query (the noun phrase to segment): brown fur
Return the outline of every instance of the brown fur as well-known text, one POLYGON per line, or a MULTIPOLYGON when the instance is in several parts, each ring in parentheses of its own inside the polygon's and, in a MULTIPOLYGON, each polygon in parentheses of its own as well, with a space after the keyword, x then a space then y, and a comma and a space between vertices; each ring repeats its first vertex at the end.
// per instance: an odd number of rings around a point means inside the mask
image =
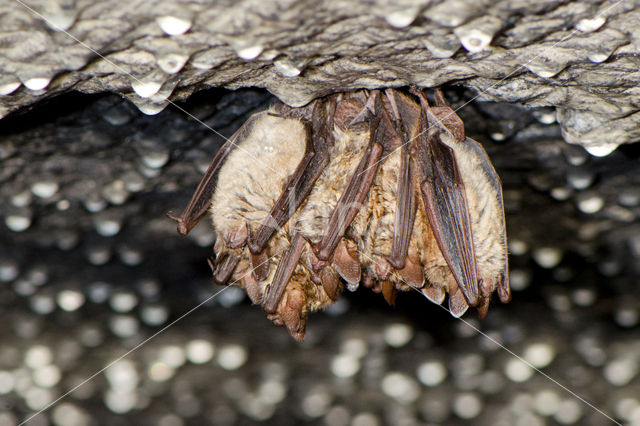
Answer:
MULTIPOLYGON (((323 237, 330 216, 369 143, 370 135, 365 122, 349 128, 349 121, 358 116, 357 105, 363 107, 360 101, 347 95, 346 104, 338 106, 337 110, 343 112, 333 128, 334 143, 329 152, 329 162, 308 196, 289 220, 269 241, 265 250, 268 256, 252 257, 268 264, 261 269, 261 281, 251 274, 252 260, 248 248, 242 244, 248 232, 254 232, 264 220, 304 155, 307 134, 300 118, 277 117, 267 112, 260 113, 246 139, 236 141, 240 149, 231 153, 220 171, 210 208, 217 237, 215 253, 219 256, 228 251, 240 259, 231 279, 242 284, 255 304, 262 301, 273 279, 278 264, 296 231, 314 245, 323 237)), ((403 274, 417 286, 424 279, 424 294, 439 303, 443 289, 451 294, 450 308, 457 316, 466 310, 466 304, 433 235, 421 197, 415 193, 417 209, 408 252, 409 266, 402 272, 393 269, 383 257, 391 253, 400 163, 400 148, 384 155, 364 204, 344 236, 354 242, 357 254, 340 245, 336 267, 316 259, 312 245, 306 244, 299 262, 271 319, 278 325, 285 325, 297 341, 303 338, 307 313, 321 309, 334 302, 343 285, 336 280, 337 270, 356 279, 349 252, 358 259, 369 286, 378 291, 381 284, 370 284, 376 281, 385 282, 381 289, 389 302, 395 301, 395 290, 409 290, 403 274)), ((506 268, 506 246, 501 195, 496 190, 496 177, 486 158, 479 154, 477 142, 468 139, 459 141, 443 132, 442 140, 454 150, 457 164, 464 183, 471 222, 478 274, 484 285, 483 294, 489 294, 495 289, 498 277, 506 268)), ((480 307, 486 312, 487 300, 480 307)))

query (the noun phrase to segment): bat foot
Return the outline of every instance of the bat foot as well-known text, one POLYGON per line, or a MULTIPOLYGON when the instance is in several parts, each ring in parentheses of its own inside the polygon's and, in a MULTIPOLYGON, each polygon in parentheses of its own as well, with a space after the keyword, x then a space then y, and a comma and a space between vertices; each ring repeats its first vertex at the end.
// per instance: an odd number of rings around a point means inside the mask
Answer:
POLYGON ((489 298, 484 298, 480 304, 476 307, 478 313, 478 317, 480 320, 484 319, 487 314, 489 308, 490 300, 489 298))
POLYGON ((263 295, 263 291, 259 282, 254 278, 253 274, 247 274, 243 279, 243 286, 249 298, 253 304, 258 304, 262 303, 263 295))
POLYGON ((228 252, 225 252, 216 258, 216 259, 213 263, 212 269, 215 269, 213 274, 215 283, 219 285, 225 285, 228 281, 235 269, 240 259, 239 257, 235 256, 228 252))
POLYGON ((304 293, 299 284, 295 283, 290 283, 288 287, 282 302, 279 307, 278 312, 279 316, 290 335, 297 341, 300 343, 304 340, 306 329, 306 316, 303 312, 306 299, 304 293))
POLYGON ((173 215, 170 211, 165 214, 171 219, 177 222, 177 230, 178 234, 184 236, 188 234, 190 230, 186 225, 184 221, 183 217, 173 215))
POLYGON ((458 318, 462 316, 467 310, 469 306, 465 298, 463 293, 456 287, 454 291, 449 294, 449 308, 450 312, 454 317, 458 318))
POLYGON ((361 277, 361 268, 355 245, 352 241, 343 239, 338 245, 334 254, 332 264, 335 269, 347 283, 347 287, 350 291, 354 291, 358 288, 361 277))
POLYGON ((330 299, 334 301, 338 299, 340 292, 340 280, 338 275, 332 268, 328 267, 322 270, 321 275, 321 280, 323 288, 325 292, 330 299))
POLYGON ((244 246, 248 238, 248 226, 240 226, 234 231, 230 233, 227 237, 227 246, 232 249, 237 248, 244 246))
POLYGON ((499 298, 502 303, 507 303, 511 301, 511 292, 509 282, 509 278, 504 272, 500 274, 497 283, 497 290, 499 298))
POLYGON ((411 257, 406 258, 404 267, 398 271, 400 275, 406 283, 415 288, 419 289, 424 287, 425 281, 423 266, 417 258, 411 257))
POLYGON ((256 281, 261 282, 267 279, 269 275, 270 269, 270 261, 266 249, 261 252, 257 254, 249 253, 250 264, 251 268, 252 274, 256 281))
POLYGON ((387 303, 391 306, 395 306, 395 303, 397 296, 398 291, 394 285, 389 280, 384 280, 381 284, 381 290, 384 298, 387 303))
POLYGON ((446 294, 444 288, 439 286, 430 285, 422 288, 422 293, 433 303, 440 305, 444 302, 446 294))

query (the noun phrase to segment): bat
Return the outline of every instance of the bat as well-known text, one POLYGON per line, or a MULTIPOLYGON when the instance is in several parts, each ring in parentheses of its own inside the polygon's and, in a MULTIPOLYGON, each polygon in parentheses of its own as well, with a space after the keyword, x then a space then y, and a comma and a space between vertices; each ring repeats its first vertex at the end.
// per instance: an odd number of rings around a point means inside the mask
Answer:
POLYGON ((185 235, 210 211, 216 238, 213 258, 209 260, 215 282, 221 285, 234 281, 243 287, 254 304, 261 304, 267 316, 276 326, 284 326, 296 341, 304 340, 307 314, 323 308, 337 300, 344 287, 353 292, 361 285, 379 293, 393 306, 398 291, 416 289, 437 305, 443 303, 447 292, 450 313, 458 318, 470 307, 475 307, 482 319, 486 314, 494 290, 503 304, 510 300, 506 234, 501 182, 481 144, 465 136, 464 123, 447 104, 441 91, 435 91, 435 105, 430 105, 423 93, 413 88, 408 94, 392 89, 332 94, 297 109, 281 104, 253 115, 219 150, 181 216, 168 215, 178 223, 178 233, 185 235))

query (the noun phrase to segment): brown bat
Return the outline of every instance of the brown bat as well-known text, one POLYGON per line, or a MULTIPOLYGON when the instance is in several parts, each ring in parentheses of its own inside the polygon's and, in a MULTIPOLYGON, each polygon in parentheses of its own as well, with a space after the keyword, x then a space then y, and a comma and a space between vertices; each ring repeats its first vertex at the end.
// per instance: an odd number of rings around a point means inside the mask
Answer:
POLYGON ((393 304, 398 290, 417 289, 433 302, 441 305, 448 291, 450 312, 458 318, 470 307, 476 307, 481 318, 486 314, 492 292, 497 289, 501 302, 510 301, 505 224, 500 180, 481 145, 465 136, 463 122, 445 102, 442 92, 436 91, 436 105, 431 107, 422 93, 413 89, 411 97, 393 89, 333 94, 301 108, 291 108, 283 104, 253 115, 217 153, 186 209, 177 220, 179 234, 187 234, 207 211, 211 212, 216 233, 215 258, 210 261, 216 283, 238 282, 276 325, 284 325, 296 340, 303 341, 307 314, 334 303, 344 286, 353 291, 362 283, 393 304))

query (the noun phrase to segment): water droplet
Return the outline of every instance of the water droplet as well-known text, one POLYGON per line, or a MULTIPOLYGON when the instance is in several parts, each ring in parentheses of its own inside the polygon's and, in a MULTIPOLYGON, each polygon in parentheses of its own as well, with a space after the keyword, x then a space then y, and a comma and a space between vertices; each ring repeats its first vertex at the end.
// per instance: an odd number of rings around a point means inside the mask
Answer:
POLYGON ((56 209, 59 211, 64 211, 68 210, 71 206, 71 204, 69 200, 65 199, 60 199, 56 204, 56 209))
POLYGON ((121 245, 117 247, 117 253, 122 263, 129 266, 136 266, 141 264, 143 260, 143 255, 141 251, 130 246, 126 245, 121 245))
POLYGON ((86 426, 90 426, 93 422, 90 416, 83 410, 71 403, 62 402, 57 404, 56 404, 52 411, 52 417, 54 425, 86 426))
POLYGON ((2 84, 0 84, 0 96, 5 96, 10 94, 17 90, 21 85, 22 84, 18 81, 13 81, 15 82, 10 82, 2 84))
POLYGON ((432 387, 437 386, 443 382, 446 378, 447 372, 446 368, 442 362, 436 361, 428 361, 420 365, 417 372, 418 379, 426 386, 432 387))
POLYGON ((35 77, 27 79, 24 83, 25 87, 33 91, 38 91, 43 89, 47 87, 51 82, 51 78, 47 77, 35 77))
POLYGON ((525 359, 535 367, 538 368, 543 368, 548 366, 553 360, 555 356, 555 350, 550 344, 546 343, 534 343, 525 348, 523 358, 525 359))
POLYGON ((561 424, 574 424, 579 420, 582 415, 582 406, 577 401, 573 400, 566 399, 561 402, 557 411, 553 416, 556 421, 561 424))
POLYGON ((584 169, 573 169, 568 172, 567 177, 568 182, 574 189, 578 190, 582 190, 588 188, 593 183, 595 176, 591 171, 584 169))
POLYGON ((86 252, 87 259, 92 265, 99 266, 106 264, 110 259, 112 254, 111 250, 108 246, 104 245, 96 245, 88 248, 86 252))
POLYGON ((237 53, 239 57, 245 60, 252 60, 258 57, 263 51, 263 47, 259 45, 253 45, 255 46, 250 46, 237 49, 237 53))
POLYGON ((164 363, 173 368, 178 368, 184 365, 186 361, 186 356, 184 351, 182 347, 177 345, 167 345, 160 349, 158 353, 158 360, 164 363))
POLYGON ((119 291, 112 294, 109 300, 109 304, 111 308, 115 311, 119 313, 126 313, 130 311, 136 307, 138 303, 138 298, 134 293, 125 291, 119 291))
POLYGON ((120 391, 115 389, 110 389, 105 393, 104 400, 105 405, 113 412, 117 414, 124 414, 134 409, 138 400, 137 393, 130 391, 120 391))
POLYGON ((630 328, 635 327, 638 325, 640 319, 640 315, 639 311, 635 308, 630 306, 624 306, 624 305, 614 310, 614 319, 616 323, 622 327, 630 328))
POLYGON ((590 54, 589 53, 588 59, 592 62, 597 63, 601 63, 605 61, 610 57, 610 53, 608 52, 597 52, 597 51, 590 54))
POLYGON ((409 404, 415 401, 420 395, 420 388, 415 380, 405 374, 394 372, 388 374, 383 378, 380 386, 385 394, 390 397, 403 404, 409 404))
POLYGON ((162 83, 157 81, 138 79, 134 79, 131 84, 131 86, 137 95, 138 94, 141 98, 148 98, 154 95, 159 91, 162 86, 162 83))
POLYGON ((157 147, 155 150, 145 150, 141 158, 144 165, 152 169, 159 169, 163 167, 168 161, 170 157, 169 154, 169 150, 157 147))
POLYGON ((564 201, 570 198, 572 194, 572 192, 570 188, 562 187, 556 187, 551 190, 550 194, 553 199, 560 201, 564 201))
POLYGON ((340 351, 344 353, 355 357, 360 358, 364 357, 367 353, 368 349, 366 341, 364 339, 356 337, 352 337, 342 341, 340 351))
POLYGON ((407 344, 413 337, 414 333, 412 328, 408 324, 402 323, 396 323, 385 327, 383 333, 385 341, 389 346, 398 348, 403 346, 407 344))
POLYGON ((621 144, 614 142, 606 142, 595 145, 590 145, 584 146, 585 150, 593 156, 598 157, 606 157, 617 148, 621 144))
POLYGON ((130 114, 127 110, 123 105, 119 104, 112 107, 103 113, 102 117, 105 121, 114 126, 121 126, 129 122, 132 118, 130 114))
POLYGON ((380 422, 378 418, 375 414, 368 412, 362 412, 355 415, 351 423, 351 426, 379 426, 380 422))
POLYGON ((599 17, 581 19, 576 25, 576 29, 582 32, 592 32, 597 30, 606 22, 606 18, 602 16, 597 16, 599 17))
POLYGON ((332 396, 324 386, 318 385, 313 388, 302 398, 301 405, 302 411, 311 418, 319 418, 326 414, 329 409, 331 404, 332 396))
POLYGON ((45 315, 49 314, 55 310, 56 304, 54 298, 50 294, 37 293, 30 297, 29 301, 31 309, 37 314, 41 315, 45 315))
POLYGON ((116 235, 120 232, 122 224, 120 219, 113 217, 103 216, 94 217, 93 223, 94 228, 98 234, 104 237, 111 237, 116 235))
POLYGON ((481 412, 483 407, 482 402, 478 396, 474 393, 469 392, 465 392, 460 394, 456 396, 453 402, 453 412, 459 417, 465 419, 472 419, 478 416, 481 412))
POLYGON ((150 366, 148 370, 148 376, 154 381, 159 382, 163 382, 168 380, 173 377, 175 373, 175 369, 168 365, 162 362, 153 362, 150 366))
POLYGON ((580 197, 577 202, 577 206, 580 211, 586 214, 592 214, 596 213, 601 210, 604 206, 605 202, 603 198, 597 195, 587 195, 589 196, 580 197))
POLYGON ((412 24, 415 20, 417 16, 420 11, 420 8, 414 7, 407 7, 385 14, 384 17, 388 24, 395 28, 404 28, 412 24))
POLYGON ((339 354, 334 356, 330 364, 330 369, 333 375, 340 378, 347 378, 352 377, 360 370, 361 366, 359 359, 349 354, 339 354))
POLYGON ((26 190, 15 194, 11 197, 11 204, 14 206, 19 208, 28 206, 31 203, 32 199, 32 194, 30 190, 26 190))
POLYGON ((171 36, 180 35, 186 33, 190 29, 192 24, 191 20, 183 18, 172 16, 162 16, 156 18, 156 22, 165 33, 171 36))
POLYGON ((4 259, 0 261, 0 282, 10 282, 14 280, 18 276, 19 272, 19 267, 17 262, 13 260, 4 259))
POLYGON ((135 104, 141 112, 146 115, 152 116, 158 114, 164 110, 168 104, 168 102, 162 102, 158 103, 152 102, 139 102, 135 104))
POLYGON ((106 200, 110 203, 114 205, 122 205, 128 199, 129 195, 128 191, 126 190, 124 180, 118 179, 103 187, 102 194, 106 200))
POLYGON ((495 141, 499 141, 497 142, 504 141, 506 137, 504 133, 498 132, 494 132, 489 136, 495 141))
POLYGON ((58 293, 57 298, 57 303, 60 308, 65 311, 70 312, 74 311, 80 308, 85 302, 85 298, 84 294, 79 291, 67 289, 58 293))
POLYGON ((159 326, 165 323, 169 316, 169 311, 167 307, 162 305, 151 304, 142 306, 140 310, 140 318, 146 325, 151 326, 159 326))
POLYGON ((282 58, 274 61, 274 65, 276 69, 276 72, 282 76, 287 77, 294 77, 298 76, 302 71, 296 66, 287 58, 282 58))
POLYGON ((182 69, 189 58, 189 56, 187 55, 175 53, 170 53, 165 55, 158 57, 157 61, 158 65, 162 70, 168 74, 173 74, 178 72, 182 69))
POLYGON ((549 125, 556 123, 557 119, 555 110, 543 109, 533 111, 533 115, 536 120, 542 124, 549 125))
POLYGON ((53 360, 53 353, 49 347, 41 344, 36 345, 32 346, 26 351, 24 358, 24 362, 26 366, 32 369, 35 369, 51 364, 53 360))
POLYGON ((527 381, 534 375, 534 370, 528 365, 516 358, 512 358, 507 361, 504 372, 507 377, 512 381, 518 383, 522 383, 527 381))
POLYGON ((25 391, 23 395, 25 402, 30 409, 36 411, 43 410, 54 400, 54 396, 51 390, 37 387, 34 386, 29 388, 25 391))
POLYGON ((32 184, 30 188, 34 195, 40 198, 48 198, 52 196, 58 192, 59 186, 56 181, 40 181, 32 184))
POLYGON ((239 368, 244 365, 248 358, 248 354, 246 348, 240 345, 236 344, 229 344, 222 347, 219 352, 217 359, 218 364, 225 370, 235 370, 239 368))
MULTIPOLYGON (((233 287, 229 287, 225 292, 221 293, 217 298, 217 302, 222 306, 226 307, 230 307, 234 306, 238 304, 244 300, 246 295, 245 291, 239 286, 235 286, 233 287)), ((207 293, 207 297, 209 296, 207 293)))
POLYGON ((94 193, 90 193, 87 198, 82 201, 85 207, 89 212, 96 213, 101 211, 105 209, 107 205, 107 201, 102 198, 98 195, 94 193))
POLYGON ((523 65, 535 74, 542 78, 552 78, 565 68, 565 66, 561 64, 555 64, 549 63, 545 64, 529 62, 523 65))
POLYGON ((460 42, 458 38, 452 34, 435 34, 434 36, 423 40, 424 45, 435 58, 446 59, 454 55, 460 49, 460 42))
POLYGON ((490 45, 492 38, 492 34, 488 34, 478 29, 468 29, 462 27, 453 31, 458 37, 462 45, 465 49, 471 53, 479 52, 485 49, 490 45))
POLYGON ((206 340, 202 339, 196 339, 189 342, 186 346, 186 356, 189 361, 194 364, 204 364, 208 362, 213 358, 214 352, 214 347, 212 343, 206 340))
POLYGON ((561 261, 563 256, 563 252, 559 248, 549 247, 542 247, 536 248, 533 252, 533 257, 537 264, 542 267, 546 269, 550 269, 556 267, 561 261))
POLYGON ((58 384, 61 378, 61 372, 58 366, 54 365, 46 365, 35 370, 32 375, 34 383, 38 386, 45 388, 49 388, 53 387, 58 384))
POLYGON ((113 315, 109 320, 109 327, 113 334, 121 338, 129 338, 134 336, 139 332, 140 324, 136 317, 129 315, 113 315))
POLYGON ((26 214, 19 214, 10 214, 5 217, 5 224, 7 228, 14 232, 22 232, 29 228, 32 222, 31 216, 26 214))
POLYGON ((138 192, 144 189, 145 182, 143 177, 135 171, 131 171, 126 173, 121 177, 124 182, 126 190, 133 192, 138 192))

